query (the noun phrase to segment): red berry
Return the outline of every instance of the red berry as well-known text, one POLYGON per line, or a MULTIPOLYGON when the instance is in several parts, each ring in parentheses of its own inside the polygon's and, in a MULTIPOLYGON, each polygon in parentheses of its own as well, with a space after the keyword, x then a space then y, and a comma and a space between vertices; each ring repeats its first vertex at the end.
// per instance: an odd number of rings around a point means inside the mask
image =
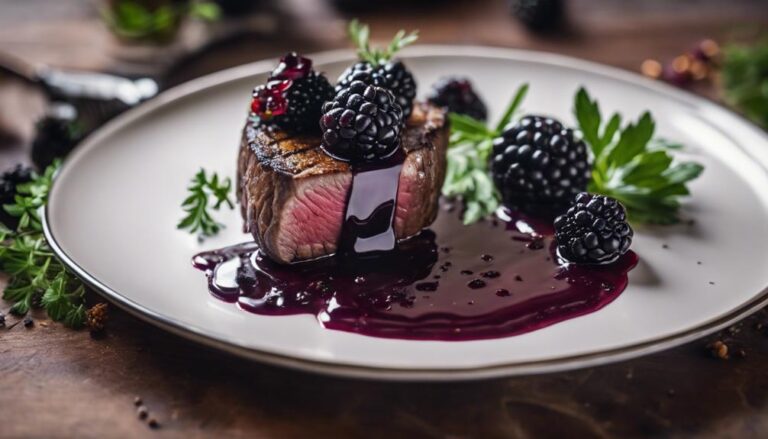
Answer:
POLYGON ((251 104, 251 112, 262 121, 295 132, 315 132, 319 129, 320 109, 324 102, 333 98, 333 88, 324 76, 312 70, 312 62, 307 58, 302 57, 294 53, 289 53, 281 59, 279 64, 272 73, 266 84, 256 87, 253 92, 253 98, 251 104))
POLYGON ((312 68, 312 62, 310 59, 299 56, 296 52, 292 52, 282 57, 278 66, 272 73, 272 78, 283 79, 296 79, 306 77, 310 72, 312 68))
POLYGON ((292 84, 292 80, 273 80, 264 85, 260 86, 255 89, 253 93, 253 100, 251 106, 251 110, 262 119, 266 120, 279 115, 285 114, 288 106, 288 102, 285 95, 285 91, 289 89, 292 84))

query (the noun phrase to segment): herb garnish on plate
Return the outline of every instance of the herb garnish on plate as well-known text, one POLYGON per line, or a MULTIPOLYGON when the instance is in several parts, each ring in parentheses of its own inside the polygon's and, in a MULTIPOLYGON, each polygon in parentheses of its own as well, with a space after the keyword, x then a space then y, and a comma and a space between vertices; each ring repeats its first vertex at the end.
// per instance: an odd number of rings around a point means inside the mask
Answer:
MULTIPOLYGON (((584 141, 589 145, 592 155, 592 172, 588 191, 615 198, 625 205, 632 221, 646 223, 669 224, 679 221, 680 198, 690 194, 687 183, 699 176, 704 166, 693 162, 676 163, 670 151, 681 146, 653 138, 655 124, 649 112, 645 112, 637 122, 622 126, 622 117, 616 112, 605 122, 602 118, 598 103, 589 96, 585 89, 580 88, 575 97, 574 112, 584 141)), ((494 140, 509 123, 527 92, 528 86, 524 85, 518 89, 500 122, 492 129, 482 122, 464 115, 450 114, 451 128, 447 175, 443 190, 444 196, 461 198, 465 206, 463 219, 465 224, 470 224, 494 212, 498 206, 500 197, 488 172, 488 162, 494 140)))
POLYGON ((656 124, 648 110, 637 121, 620 128, 623 118, 616 112, 604 124, 597 101, 590 97, 584 88, 580 88, 575 97, 574 112, 584 139, 593 153, 592 176, 588 191, 613 197, 625 205, 631 220, 644 223, 671 224, 679 221, 680 197, 691 194, 686 184, 699 176, 703 170, 703 166, 694 162, 675 162, 670 150, 680 146, 653 139, 656 124))
POLYGON ((18 186, 14 203, 3 207, 10 214, 20 219, 17 229, 13 231, 0 224, 0 269, 10 275, 7 286, 3 292, 3 299, 13 302, 11 313, 25 315, 32 307, 41 306, 52 320, 63 322, 66 326, 77 328, 84 325, 86 314, 84 299, 85 290, 82 282, 67 270, 55 256, 45 240, 38 211, 47 201, 53 176, 61 163, 57 160, 40 175, 35 174, 30 182, 18 186))
POLYGON ((189 196, 181 203, 186 215, 177 225, 177 229, 185 229, 192 234, 197 233, 200 238, 216 235, 224 225, 216 221, 209 212, 209 208, 218 211, 224 203, 232 210, 235 204, 229 197, 231 190, 231 181, 229 177, 222 179, 215 173, 208 177, 205 170, 201 168, 192 179, 188 188, 189 196))
POLYGON ((465 209, 463 217, 464 224, 470 224, 492 213, 498 208, 500 197, 489 173, 488 166, 494 140, 509 123, 528 91, 528 83, 519 87, 501 119, 493 128, 487 127, 485 123, 465 115, 450 112, 451 134, 447 158, 447 171, 442 193, 448 197, 460 197, 464 203, 465 209))

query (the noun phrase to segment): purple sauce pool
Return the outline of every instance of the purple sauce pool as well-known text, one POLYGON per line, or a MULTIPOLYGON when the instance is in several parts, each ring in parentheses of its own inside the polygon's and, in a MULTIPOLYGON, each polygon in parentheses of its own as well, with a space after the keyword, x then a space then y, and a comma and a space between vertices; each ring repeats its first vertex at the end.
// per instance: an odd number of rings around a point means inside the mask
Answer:
POLYGON ((193 258, 194 266, 206 272, 211 293, 219 299, 234 303, 244 310, 262 315, 312 314, 326 328, 385 338, 458 341, 504 337, 528 332, 601 309, 619 296, 628 284, 627 273, 639 262, 632 250, 612 264, 603 266, 560 265, 554 254, 551 225, 530 220, 510 212, 503 218, 464 226, 456 213, 442 212, 431 228, 401 245, 394 252, 375 258, 328 258, 318 261, 287 266, 275 264, 261 254, 255 244, 247 243, 199 254, 193 258))

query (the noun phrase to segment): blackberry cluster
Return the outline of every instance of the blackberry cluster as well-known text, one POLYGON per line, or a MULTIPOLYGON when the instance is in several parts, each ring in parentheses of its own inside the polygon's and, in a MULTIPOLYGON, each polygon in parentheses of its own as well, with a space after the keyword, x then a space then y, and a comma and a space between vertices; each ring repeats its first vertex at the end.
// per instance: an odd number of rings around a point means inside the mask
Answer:
POLYGON ((564 17, 564 9, 562 0, 510 0, 510 6, 513 15, 517 17, 525 26, 534 31, 548 31, 553 30, 562 24, 564 17))
POLYGON ((375 67, 367 62, 361 61, 348 68, 339 78, 336 88, 337 93, 341 90, 348 87, 352 82, 358 80, 387 89, 394 95, 396 102, 402 110, 403 114, 403 118, 407 120, 412 111, 413 101, 416 95, 417 86, 413 76, 401 61, 390 61, 375 67))
POLYGON ((322 104, 333 97, 334 93, 333 87, 324 76, 312 70, 312 61, 307 58, 301 57, 294 53, 290 53, 281 59, 280 64, 272 73, 267 84, 254 88, 251 111, 264 122, 275 125, 283 129, 301 133, 317 131, 317 122, 320 118, 322 104))
POLYGON ((387 89, 356 80, 350 83, 348 87, 340 89, 334 98, 323 105, 320 125, 323 132, 321 146, 325 152, 337 159, 356 163, 377 160, 391 156, 400 146, 400 136, 403 126, 403 115, 401 107, 396 103, 393 94, 387 89))
POLYGON ((487 108, 485 104, 474 90, 471 83, 468 79, 464 78, 447 77, 441 79, 433 85, 432 91, 428 98, 428 102, 447 109, 447 111, 466 115, 478 120, 485 121, 487 118, 487 108))
POLYGON ((503 202, 510 206, 531 212, 560 213, 565 209, 576 194, 585 190, 590 177, 591 169, 588 159, 587 148, 584 142, 574 137, 573 130, 566 128, 555 119, 530 115, 522 118, 517 124, 506 129, 499 137, 494 140, 491 163, 491 170, 494 181, 502 196, 503 202))
POLYGON ((558 252, 561 257, 571 262, 578 263, 603 264, 612 262, 628 251, 632 241, 633 231, 626 219, 626 212, 623 206, 616 200, 607 196, 595 195, 584 192, 576 196, 574 205, 568 209, 566 213, 556 218, 554 225, 558 252))
MULTIPOLYGON (((17 164, 15 167, 1 174, 0 175, 0 207, 9 204, 13 204, 16 192, 17 186, 28 182, 32 180, 32 168, 17 164)), ((19 218, 12 216, 4 209, 0 208, 0 222, 11 229, 15 229, 18 225, 19 218)))

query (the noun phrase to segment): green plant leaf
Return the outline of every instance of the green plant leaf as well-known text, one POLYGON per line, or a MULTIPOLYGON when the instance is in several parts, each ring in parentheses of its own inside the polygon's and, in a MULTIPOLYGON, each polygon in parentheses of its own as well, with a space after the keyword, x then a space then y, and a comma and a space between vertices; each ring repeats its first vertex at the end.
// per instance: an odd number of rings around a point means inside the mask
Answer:
POLYGON ((655 125, 649 113, 645 112, 636 124, 629 124, 621 133, 618 143, 608 152, 607 161, 608 166, 614 168, 622 167, 628 163, 638 155, 644 152, 654 132, 655 125))
POLYGON ((181 205, 186 214, 177 224, 177 229, 186 229, 189 233, 196 234, 201 238, 216 235, 221 229, 223 225, 215 221, 208 211, 209 207, 218 211, 223 204, 233 210, 234 204, 230 197, 232 183, 230 178, 221 179, 215 172, 209 178, 202 167, 193 177, 187 189, 190 193, 183 201, 181 205))
POLYGON ((221 10, 218 4, 214 2, 209 2, 193 2, 190 7, 190 15, 196 18, 208 21, 214 21, 220 18, 221 14, 221 10))
MULTIPOLYGON (((493 146, 493 141, 499 134, 498 129, 491 129, 484 123, 468 116, 451 113, 449 117, 451 124, 451 132, 449 148, 447 155, 447 173, 442 192, 445 196, 460 199, 464 203, 463 220, 464 224, 471 224, 495 212, 499 205, 499 194, 488 172, 488 165, 493 146)), ((514 94, 501 120, 496 126, 505 127, 521 104, 528 90, 528 84, 523 84, 514 94)))
POLYGON ((518 109, 528 93, 529 87, 528 83, 524 83, 523 85, 518 88, 512 100, 505 111, 503 115, 497 124, 495 130, 496 133, 500 133, 504 130, 511 120, 513 116, 518 109))
POLYGON ((584 139, 591 149, 594 159, 589 191, 606 195, 615 198, 624 204, 632 221, 665 224, 677 222, 681 204, 679 198, 691 194, 685 184, 699 176, 704 169, 701 165, 690 162, 676 164, 671 151, 679 149, 679 144, 660 139, 654 139, 655 124, 649 112, 645 112, 635 123, 629 123, 621 129, 621 116, 615 113, 603 127, 598 103, 590 97, 586 90, 581 87, 574 98, 574 112, 584 139))
POLYGON ((384 64, 389 61, 403 48, 415 42, 418 38, 418 31, 414 31, 407 33, 403 30, 398 31, 385 49, 373 48, 370 45, 370 30, 368 25, 360 23, 357 19, 352 19, 347 26, 348 37, 355 47, 359 58, 375 67, 384 64))
POLYGON ((601 116, 599 107, 596 101, 592 101, 586 90, 582 87, 577 92, 575 99, 574 112, 584 139, 591 147, 595 157, 600 157, 604 146, 605 146, 601 141, 599 134, 599 129, 601 122, 601 116))
POLYGON ((64 319, 65 324, 72 327, 82 326, 84 319, 84 310, 83 305, 84 287, 54 256, 43 235, 37 213, 38 209, 46 203, 55 172, 61 163, 57 160, 41 174, 34 174, 31 182, 18 186, 14 204, 2 206, 6 211, 20 219, 17 229, 13 232, 3 225, 0 229, 0 269, 10 276, 6 287, 3 292, 3 299, 12 302, 11 311, 23 316, 34 306, 42 306, 51 319, 58 321, 64 319), (82 312, 71 312, 79 306, 82 312))

